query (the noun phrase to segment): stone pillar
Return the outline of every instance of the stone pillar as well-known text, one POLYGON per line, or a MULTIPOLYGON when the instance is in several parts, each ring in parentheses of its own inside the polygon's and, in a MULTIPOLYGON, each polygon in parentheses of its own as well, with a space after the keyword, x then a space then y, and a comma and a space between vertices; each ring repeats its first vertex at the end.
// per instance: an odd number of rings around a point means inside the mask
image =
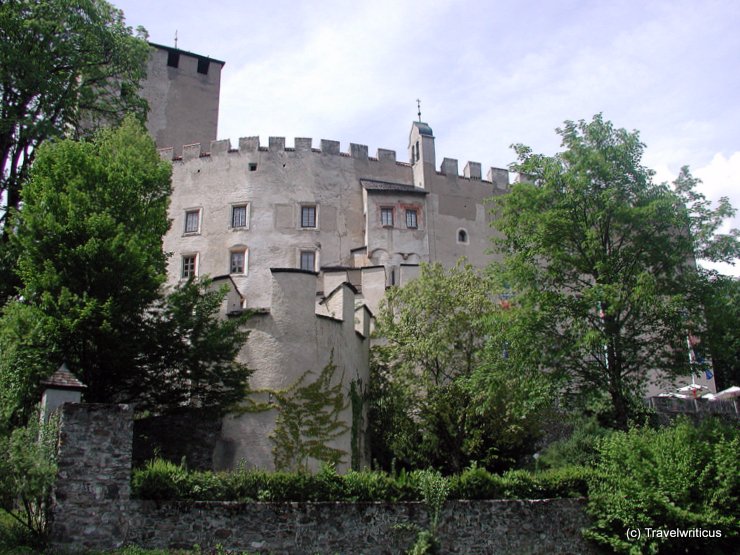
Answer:
POLYGON ((60 434, 58 457, 58 474, 52 501, 51 543, 53 548, 61 550, 78 550, 85 549, 106 550, 119 547, 125 542, 131 525, 129 511, 132 450, 133 410, 130 405, 86 404, 67 404, 61 406, 60 434))

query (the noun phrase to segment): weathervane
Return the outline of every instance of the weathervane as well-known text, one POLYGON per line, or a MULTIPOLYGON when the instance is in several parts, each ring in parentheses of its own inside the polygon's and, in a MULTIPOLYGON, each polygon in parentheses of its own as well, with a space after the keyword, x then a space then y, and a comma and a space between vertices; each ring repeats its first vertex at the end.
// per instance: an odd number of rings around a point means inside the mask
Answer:
POLYGON ((178 33, 176 29, 174 39, 174 44, 175 48, 177 48, 178 42, 178 33))
POLYGON ((417 102, 418 114, 419 122, 423 121, 421 119, 421 118, 420 99, 417 99, 416 102, 417 102))

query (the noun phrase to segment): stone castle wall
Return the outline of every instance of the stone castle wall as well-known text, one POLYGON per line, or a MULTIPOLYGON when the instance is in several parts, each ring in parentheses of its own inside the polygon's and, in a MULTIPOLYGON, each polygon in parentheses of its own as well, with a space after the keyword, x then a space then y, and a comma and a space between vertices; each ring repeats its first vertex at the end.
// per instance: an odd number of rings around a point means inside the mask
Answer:
MULTIPOLYGON (((59 471, 52 508, 51 545, 54 550, 109 550, 129 543, 148 548, 189 548, 196 544, 206 548, 219 544, 225 548, 268 553, 356 553, 377 554, 402 552, 410 547, 415 537, 414 527, 427 527, 429 515, 422 503, 289 503, 155 502, 130 499, 132 424, 133 410, 127 405, 64 404, 62 408, 59 471)), ((563 499, 559 500, 535 500, 451 501, 446 504, 441 514, 439 535, 444 553, 529 554, 592 553, 591 547, 581 538, 580 529, 588 524, 583 500, 563 499)))

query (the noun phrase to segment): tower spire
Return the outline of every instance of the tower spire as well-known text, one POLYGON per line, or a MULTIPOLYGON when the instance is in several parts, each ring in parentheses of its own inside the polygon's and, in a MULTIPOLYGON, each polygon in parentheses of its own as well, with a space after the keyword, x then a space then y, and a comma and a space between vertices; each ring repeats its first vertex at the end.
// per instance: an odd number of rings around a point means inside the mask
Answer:
POLYGON ((417 101, 418 117, 418 121, 421 122, 421 116, 420 99, 417 98, 416 103, 417 101))
POLYGON ((178 33, 176 29, 174 39, 174 45, 176 49, 178 45, 178 33))

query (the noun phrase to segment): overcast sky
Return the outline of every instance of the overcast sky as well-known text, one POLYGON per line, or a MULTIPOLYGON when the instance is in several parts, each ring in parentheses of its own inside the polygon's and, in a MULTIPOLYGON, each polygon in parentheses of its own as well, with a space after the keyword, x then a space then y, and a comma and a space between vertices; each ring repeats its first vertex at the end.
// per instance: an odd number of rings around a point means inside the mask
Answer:
MULTIPOLYGON (((461 169, 469 159, 488 166, 507 167, 514 159, 511 143, 525 143, 539 153, 554 154, 560 147, 555 130, 565 120, 589 119, 600 111, 617 126, 639 131, 647 147, 644 164, 656 170, 659 181, 672 181, 683 164, 704 180, 703 192, 712 199, 728 195, 736 208, 740 204, 740 1, 622 0, 487 1, 483 0, 377 0, 371 1, 303 0, 112 0, 133 27, 144 25, 151 41, 172 46, 177 31, 179 48, 227 62, 222 73, 219 138, 230 138, 235 147, 239 137, 259 135, 264 146, 269 136, 285 136, 288 147, 296 136, 339 140, 343 151, 348 151, 350 142, 368 145, 372 156, 378 147, 397 150, 399 160, 407 160, 408 132, 421 98, 422 119, 434 129, 438 165, 444 157, 457 158, 461 169)), ((740 274, 740 266, 721 268, 726 273, 740 274)), ((740 227, 740 218, 734 218, 733 227, 740 227)))

